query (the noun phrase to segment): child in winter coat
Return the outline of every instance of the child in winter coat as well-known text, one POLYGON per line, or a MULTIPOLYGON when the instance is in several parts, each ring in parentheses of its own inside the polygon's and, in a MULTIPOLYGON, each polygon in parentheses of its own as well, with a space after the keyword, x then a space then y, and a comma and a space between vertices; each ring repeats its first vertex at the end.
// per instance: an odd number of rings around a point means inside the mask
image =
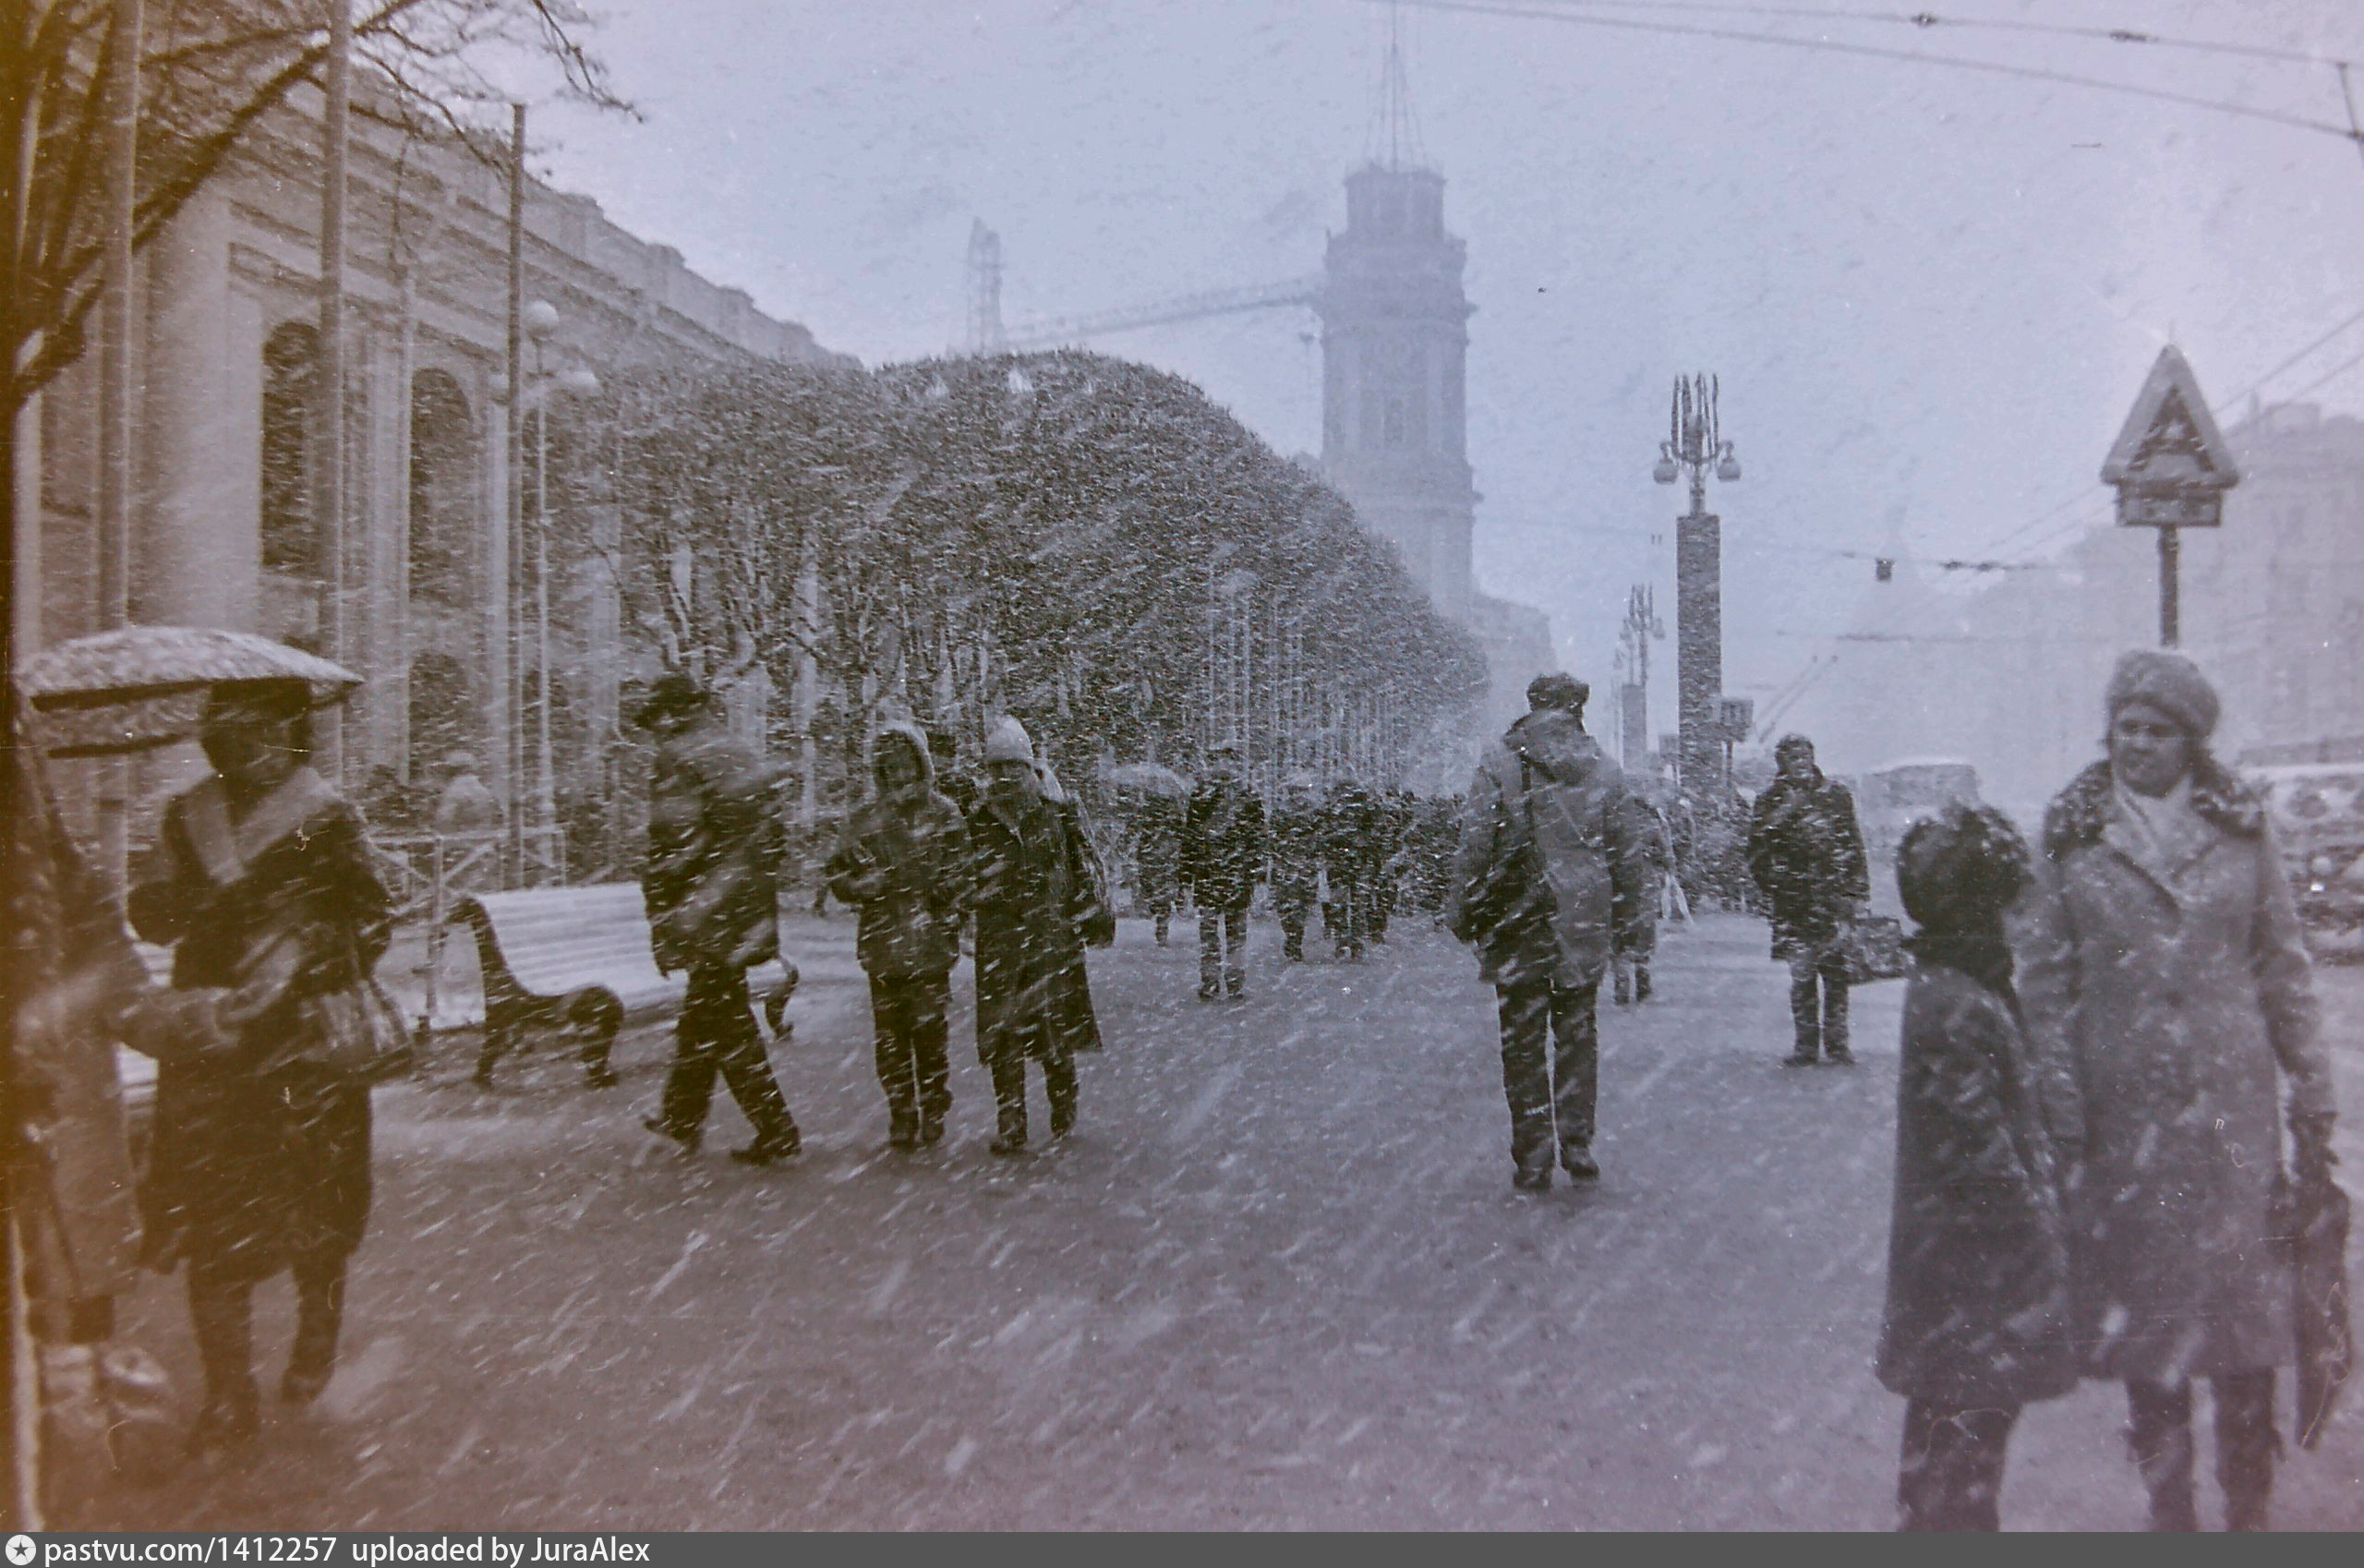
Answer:
POLYGON ((1876 1369, 1882 1385, 1908 1399, 1899 1482, 1902 1530, 1996 1530, 2007 1440, 2023 1405, 2069 1393, 2079 1375, 2068 1332, 2068 1271, 2066 1231, 2051 1142, 2041 1118, 2015 994, 2003 916, 2031 881, 2029 852, 2008 820, 1990 809, 1958 806, 1912 826, 1900 849, 1897 874, 1905 911, 1919 925, 1902 1027, 1895 1187, 1886 1317, 1876 1369))

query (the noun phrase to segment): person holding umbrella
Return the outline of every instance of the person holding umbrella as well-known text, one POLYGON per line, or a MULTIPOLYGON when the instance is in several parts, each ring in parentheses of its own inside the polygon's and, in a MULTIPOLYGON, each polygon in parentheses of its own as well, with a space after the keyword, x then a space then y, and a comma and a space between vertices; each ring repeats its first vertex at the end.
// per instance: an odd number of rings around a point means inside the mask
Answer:
POLYGON ((390 898, 372 872, 361 816, 308 763, 313 687, 296 679, 219 682, 205 699, 198 734, 212 772, 166 806, 159 838, 136 865, 127 912, 140 936, 173 948, 175 988, 228 990, 242 998, 226 1038, 160 1061, 145 1207, 150 1260, 186 1263, 187 1300, 205 1378, 205 1399, 190 1441, 200 1450, 249 1439, 259 1427, 250 1330, 252 1286, 284 1270, 295 1277, 298 1324, 279 1393, 290 1404, 313 1400, 331 1381, 344 1312, 347 1261, 365 1236, 371 1198, 371 1081, 390 1014, 369 977, 390 937, 390 898))

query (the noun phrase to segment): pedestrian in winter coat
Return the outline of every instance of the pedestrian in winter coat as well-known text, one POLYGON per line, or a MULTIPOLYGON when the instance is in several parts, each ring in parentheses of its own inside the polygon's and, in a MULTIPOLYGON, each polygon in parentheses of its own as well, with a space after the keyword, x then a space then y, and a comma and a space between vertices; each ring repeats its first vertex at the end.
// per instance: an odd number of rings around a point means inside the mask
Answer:
POLYGON ((372 871, 361 817, 308 764, 310 690, 303 681, 253 681, 218 686, 208 701, 199 739, 213 772, 167 805, 159 839, 136 866, 127 913, 142 938, 173 947, 175 989, 240 991, 248 998, 222 1046, 160 1061, 144 1203, 150 1257, 186 1261, 187 1299, 207 1390, 191 1441, 203 1448, 251 1438, 259 1420, 251 1365, 251 1288, 282 1270, 292 1271, 297 1292, 297 1328, 280 1393, 292 1403, 314 1399, 332 1378, 343 1315, 347 1262, 366 1233, 371 1197, 370 1083, 321 1063, 329 1014, 324 999, 363 988, 389 942, 391 899, 372 871))
POLYGON ((1614 945, 1635 921, 1645 876, 1622 777, 1582 725, 1587 685, 1565 674, 1546 674, 1528 686, 1531 711, 1486 751, 1472 782, 1449 893, 1448 923, 1457 938, 1478 946, 1482 974, 1497 987, 1504 1089, 1511 1116, 1514 1185, 1528 1190, 1549 1189, 1556 1140, 1558 1163, 1574 1180, 1597 1179, 1599 1168, 1591 1152, 1596 1118, 1598 1055, 1597 993, 1614 945))
POLYGON ((1614 999, 1619 1006, 1646 1002, 1652 994, 1651 966, 1655 954, 1662 895, 1672 868, 1672 852, 1665 819, 1652 802, 1638 794, 1628 795, 1633 832, 1640 851, 1644 890, 1633 926, 1612 959, 1614 999))
POLYGON ((1042 1064, 1054 1138, 1069 1133, 1078 1113, 1075 1067, 1057 1014, 1059 977, 1084 950, 1078 917, 1089 887, 1074 859, 1073 838, 1059 810, 1042 797, 1031 740, 1015 718, 1003 718, 986 740, 986 785, 971 821, 979 1054, 991 1077, 996 1100, 997 1129, 990 1147, 996 1155, 1020 1153, 1028 1142, 1025 1064, 1030 1057, 1042 1064))
POLYGON ((2022 1031, 2004 917, 2032 878, 2027 849, 2009 821, 1991 809, 1949 805, 1941 816, 1915 824, 1900 849, 1897 875, 1905 911, 1920 927, 1910 944, 1916 965, 1905 996, 1899 1080, 1896 1154, 1886 1314, 1876 1366, 1882 1385, 1908 1399, 1898 1489, 1900 1527, 1910 1530, 1996 1530, 2007 1439, 2023 1405, 2069 1393, 2079 1375, 2069 1333, 2068 1240, 2054 1154, 2022 1031))
POLYGON ((1332 907, 1329 911, 1333 957, 1359 962, 1376 927, 1376 895, 1384 862, 1381 846, 1385 828, 1381 806, 1369 791, 1355 779, 1344 778, 1334 784, 1323 812, 1323 862, 1332 907))
POLYGON ((1284 957, 1286 961, 1303 960, 1303 939, 1309 912, 1317 899, 1322 867, 1323 816, 1315 778, 1310 773, 1293 773, 1285 786, 1281 805, 1271 825, 1271 862, 1269 876, 1273 906, 1284 930, 1284 957))
POLYGON ((935 791, 932 756, 918 729, 892 722, 880 730, 872 753, 876 796, 854 814, 826 867, 830 890, 860 915, 857 953, 870 983, 876 1069, 889 1112, 889 1146, 904 1150, 939 1142, 951 1100, 947 1045, 950 973, 959 957, 959 934, 966 913, 971 869, 967 826, 955 802, 935 791))
MULTIPOLYGON (((1089 983, 1088 965, 1083 944, 1077 947, 1053 981, 1053 1025, 1069 1053, 1094 1051, 1104 1048, 1089 983)), ((1104 890, 1080 802, 1064 787, 1048 760, 1037 759, 1037 776, 1043 798, 1058 812, 1067 836, 1069 862, 1079 876, 1077 903, 1079 924, 1085 910, 1098 908, 1104 890)), ((1109 935, 1113 941, 1113 911, 1107 911, 1109 935)))
POLYGON ((927 749, 935 773, 934 791, 950 800, 965 817, 975 807, 978 792, 974 779, 959 766, 958 740, 951 732, 938 730, 927 731, 927 749))
POLYGON ((1200 956, 1200 1000, 1214 1000, 1226 994, 1235 1000, 1244 995, 1244 955, 1249 906, 1268 852, 1263 805, 1241 778, 1239 748, 1223 742, 1209 751, 1208 766, 1188 805, 1182 838, 1182 876, 1199 911, 1200 956))
POLYGON ((1152 793, 1144 799, 1135 820, 1134 862, 1136 893, 1142 908, 1154 918, 1156 940, 1160 946, 1167 945, 1171 917, 1178 903, 1181 887, 1181 848, 1184 816, 1183 803, 1172 797, 1152 793))
POLYGON ((2196 666, 2177 654, 2141 650, 2121 658, 2106 690, 2106 759, 2084 770, 2050 805, 2021 971, 2021 990, 2044 1076, 2049 1118, 2069 1168, 2074 1283, 2087 1374, 2126 1382, 2131 1416, 2129 1439, 2158 1528, 2196 1528, 2189 1382, 2207 1377, 2214 1388, 2218 1468, 2229 1528, 2264 1527, 2277 1443, 2273 1413, 2274 1369, 2295 1362, 2290 1283, 2270 1243, 2269 1213, 2281 1159, 2276 1092, 2286 1093, 2296 1181, 2327 1181, 2334 1104, 2310 965, 2271 826, 2258 796, 2214 761, 2207 743, 2219 718, 2219 698, 2196 666))
POLYGON ((802 1139, 782 1096, 752 1011, 745 971, 778 956, 777 892, 786 841, 771 791, 778 773, 728 733, 712 694, 684 674, 669 672, 656 681, 633 718, 658 740, 650 784, 648 855, 641 879, 659 971, 687 971, 688 987, 676 1025, 676 1049, 657 1115, 644 1121, 648 1129, 693 1150, 699 1144, 718 1073, 754 1130, 754 1141, 730 1156, 744 1164, 767 1165, 799 1152, 802 1139))
POLYGON ((1745 849, 1750 874, 1767 903, 1772 927, 1772 956, 1790 964, 1794 1046, 1787 1065, 1814 1066, 1824 1053, 1833 1064, 1852 1063, 1849 1034, 1849 989, 1839 938, 1870 897, 1867 858, 1851 792, 1818 768, 1811 741, 1793 733, 1776 743, 1777 779, 1755 800, 1745 849))

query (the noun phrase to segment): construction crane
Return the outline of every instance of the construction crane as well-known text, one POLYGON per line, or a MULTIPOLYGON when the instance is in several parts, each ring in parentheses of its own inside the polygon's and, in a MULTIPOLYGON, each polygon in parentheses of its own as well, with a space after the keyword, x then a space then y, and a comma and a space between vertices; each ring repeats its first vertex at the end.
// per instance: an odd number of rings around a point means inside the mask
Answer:
POLYGON ((1198 293, 1157 302, 1085 314, 1004 325, 1000 303, 1003 265, 999 236, 980 220, 973 223, 968 251, 970 353, 1020 352, 1064 345, 1128 331, 1217 316, 1281 308, 1315 307, 1324 285, 1320 276, 1198 293))

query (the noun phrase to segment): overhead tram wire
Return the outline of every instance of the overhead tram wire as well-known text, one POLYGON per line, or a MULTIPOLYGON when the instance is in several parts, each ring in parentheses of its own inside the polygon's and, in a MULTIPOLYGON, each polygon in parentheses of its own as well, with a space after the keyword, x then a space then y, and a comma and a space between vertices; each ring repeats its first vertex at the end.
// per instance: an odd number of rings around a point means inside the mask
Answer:
POLYGON ((1391 0, 1417 9, 1554 22, 1573 26, 1755 44, 1928 66, 2113 93, 2203 110, 2315 133, 2364 148, 2364 132, 2339 123, 2184 92, 2039 67, 1824 39, 1660 22, 1474 0, 1391 0))
POLYGON ((1711 0, 1527 0, 1531 4, 1574 10, 1605 9, 1673 14, 1745 16, 1816 24, 1841 22, 1909 27, 1917 31, 1987 31, 2063 38, 2340 68, 2354 63, 2335 56, 2259 44, 2177 37, 2132 28, 2111 28, 1941 15, 1925 10, 1907 12, 1716 3, 1711 0))

